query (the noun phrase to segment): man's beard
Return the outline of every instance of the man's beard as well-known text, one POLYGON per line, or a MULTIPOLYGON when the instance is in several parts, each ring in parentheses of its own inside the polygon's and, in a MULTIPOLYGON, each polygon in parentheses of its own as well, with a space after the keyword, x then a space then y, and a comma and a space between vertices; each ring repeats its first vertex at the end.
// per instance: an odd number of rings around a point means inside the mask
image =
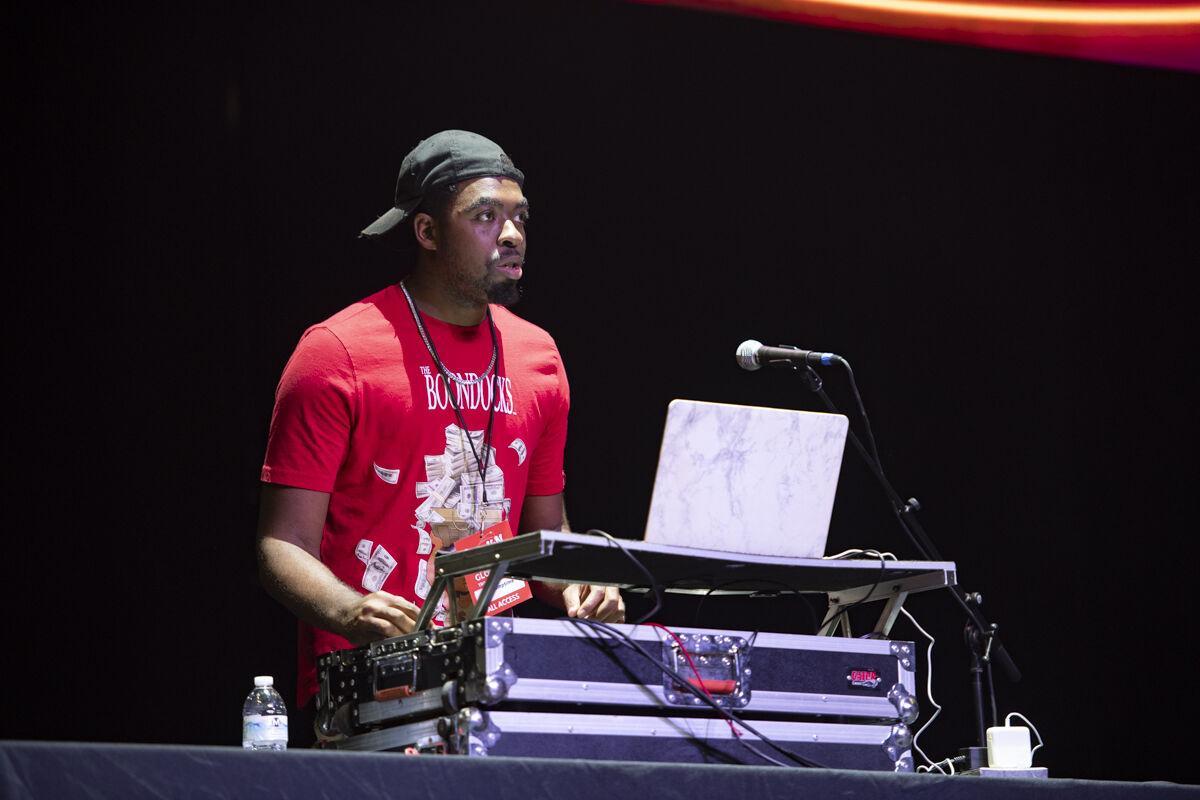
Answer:
POLYGON ((521 299, 521 289, 518 281, 505 279, 489 286, 486 293, 489 302, 507 307, 515 305, 521 299))
POLYGON ((460 274, 451 275, 450 288, 451 294, 460 303, 467 306, 472 306, 482 303, 491 303, 504 306, 512 306, 520 300, 521 292, 518 281, 493 275, 489 273, 477 278, 469 278, 460 274))

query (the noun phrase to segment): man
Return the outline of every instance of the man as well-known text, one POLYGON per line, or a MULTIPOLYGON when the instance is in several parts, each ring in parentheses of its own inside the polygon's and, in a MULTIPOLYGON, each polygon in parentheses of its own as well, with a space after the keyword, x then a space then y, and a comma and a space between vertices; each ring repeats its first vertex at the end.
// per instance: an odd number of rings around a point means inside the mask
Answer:
MULTIPOLYGON (((562 467, 570 393, 559 354, 551 336, 503 307, 516 301, 524 267, 529 209, 522 189, 524 176, 496 143, 466 131, 443 131, 421 142, 402 162, 393 208, 363 231, 363 236, 416 252, 409 276, 305 331, 279 382, 264 467, 258 554, 264 586, 301 619, 298 697, 302 706, 317 692, 315 658, 323 653, 409 632, 430 589, 437 551, 504 519, 523 532, 564 526, 562 467)), ((574 617, 622 621, 625 605, 614 587, 535 584, 535 595, 574 617)), ((446 619, 441 607, 434 622, 446 619)))

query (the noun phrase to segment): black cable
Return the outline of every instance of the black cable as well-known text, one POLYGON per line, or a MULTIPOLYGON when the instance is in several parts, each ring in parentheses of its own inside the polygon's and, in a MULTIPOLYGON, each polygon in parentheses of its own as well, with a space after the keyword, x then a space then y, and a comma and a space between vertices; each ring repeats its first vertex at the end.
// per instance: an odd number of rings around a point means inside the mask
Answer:
POLYGON ((654 577, 641 561, 634 556, 617 538, 601 529, 588 529, 587 534, 595 534, 603 536, 620 549, 625 556, 637 567, 648 580, 648 584, 654 593, 655 603, 654 607, 632 624, 637 625, 646 621, 661 610, 662 604, 663 586, 654 577))
POLYGON ((863 604, 869 600, 874 592, 883 581, 886 574, 886 559, 880 551, 864 550, 863 552, 868 554, 873 553, 879 556, 881 563, 880 572, 875 582, 867 593, 857 601, 843 608, 834 615, 830 620, 822 622, 818 629, 818 633, 827 625, 835 626, 839 620, 851 610, 863 604))
MULTIPOLYGON (((867 449, 852 428, 848 432, 848 439, 860 455, 868 468, 876 478, 884 492, 886 500, 906 535, 922 557, 930 560, 939 561, 943 560, 919 524, 915 519, 909 519, 908 514, 918 508, 903 501, 889 481, 876 457, 867 449)), ((841 413, 824 389, 821 378, 812 367, 806 365, 803 370, 799 370, 810 390, 820 398, 824 406, 832 413, 841 413)), ((860 413, 865 414, 865 408, 860 403, 860 413)), ((873 435, 869 443, 874 450, 873 435)), ((866 423, 869 432, 869 419, 866 423)), ((974 618, 969 611, 967 616, 974 618)))
POLYGON ((741 579, 728 581, 717 584, 708 590, 697 605, 693 618, 693 626, 699 625, 700 612, 704 602, 710 597, 712 593, 728 586, 753 582, 760 583, 767 583, 783 587, 801 600, 813 624, 814 633, 818 633, 820 628, 816 613, 806 595, 799 590, 793 585, 780 581, 755 578, 757 579, 741 579))
MULTIPOLYGON (((843 359, 839 359, 847 371, 852 390, 862 418, 871 452, 867 451, 852 429, 848 437, 880 485, 901 528, 922 557, 935 561, 944 560, 913 513, 921 508, 915 500, 903 501, 884 473, 868 418, 849 363, 843 359)), ((946 587, 965 614, 970 624, 982 635, 985 630, 991 630, 991 650, 1012 683, 1020 681, 1021 673, 1004 646, 995 634, 995 627, 987 625, 982 614, 969 603, 965 591, 955 583, 946 587)), ((817 394, 831 412, 837 412, 836 406, 825 392, 819 375, 808 365, 801 372, 810 390, 817 394)), ((994 726, 997 721, 995 691, 991 670, 992 658, 987 661, 988 688, 994 726)), ((979 713, 981 719, 985 710, 980 708, 979 713)))
MULTIPOLYGON (((877 457, 873 457, 851 429, 848 437, 880 485, 900 526, 921 557, 934 561, 944 560, 913 513, 920 506, 913 501, 903 501, 884 473, 877 457)), ((981 612, 971 606, 963 589, 955 583, 946 587, 968 619, 981 633, 990 628, 981 612)), ((819 375, 808 365, 802 370, 797 370, 805 380, 809 389, 817 395, 829 411, 838 413, 838 409, 823 388, 823 383, 819 375)), ((1020 682, 1021 673, 1001 641, 993 635, 994 660, 1000 664, 1011 682, 1020 682)), ((854 389, 870 436, 870 428, 855 385, 854 389)), ((874 450, 873 436, 870 444, 874 450)))
MULTIPOLYGON (((622 631, 606 624, 588 620, 579 621, 602 630, 615 637, 617 641, 630 647, 672 678, 683 688, 699 698, 733 724, 742 726, 765 743, 803 766, 818 767, 822 766, 782 747, 737 717, 729 710, 717 703, 700 688, 690 683, 687 678, 663 663, 660 659, 649 653, 634 639, 622 631)), ((742 744, 758 755, 777 763, 758 752, 747 743, 739 739, 742 744)), ((751 641, 757 637, 756 631, 752 637, 751 641)))
MULTIPOLYGON (((782 747, 722 706, 678 672, 662 662, 661 658, 652 655, 628 634, 610 625, 593 620, 586 620, 567 618, 568 622, 589 627, 606 634, 620 643, 633 649, 663 672, 672 678, 685 690, 690 692, 712 708, 728 721, 745 729, 776 751, 802 766, 823 769, 821 765, 782 747)), ((746 742, 735 736, 738 741, 752 751, 774 763, 778 763, 758 752, 746 742)))
MULTIPOLYGON (((608 633, 619 641, 623 641, 657 667, 672 677, 686 690, 698 697, 732 723, 739 724, 780 753, 806 767, 818 767, 822 766, 781 747, 755 729, 733 716, 731 712, 718 704, 707 694, 644 649, 633 638, 622 631, 599 621, 574 618, 565 618, 578 626, 582 624, 608 633)), ((661 609, 663 588, 646 567, 615 537, 599 529, 589 529, 587 533, 602 535, 620 549, 625 556, 645 575, 655 595, 655 606, 633 625, 641 624, 661 609)), ((783 765, 758 751, 735 735, 735 739, 757 755, 772 763, 783 765)))
MULTIPOLYGON (((916 518, 911 513, 919 508, 902 500, 878 464, 852 429, 848 433, 848 437, 868 468, 878 481, 901 528, 921 557, 933 561, 944 560, 916 518)), ((988 628, 982 614, 971 607, 967 600, 965 592, 956 584, 950 584, 947 588, 968 619, 981 631, 988 628)), ((830 412, 841 413, 825 391, 819 375, 810 367, 806 367, 807 371, 800 371, 808 382, 810 390, 816 393, 830 412)), ((1020 681, 1020 673, 1001 643, 996 641, 996 655, 1011 680, 1015 682, 1020 681)))
MULTIPOLYGON (((586 620, 577 620, 568 618, 567 621, 590 626, 611 637, 616 644, 630 648, 648 660, 665 673, 672 677, 681 687, 699 697, 722 714, 729 723, 734 725, 742 724, 725 709, 717 704, 700 689, 692 684, 679 673, 663 663, 648 652, 630 636, 619 630, 602 623, 586 620)), ((734 738, 743 746, 759 757, 777 766, 786 767, 786 765, 761 752, 735 734, 734 738)), ((755 731, 755 735, 767 742, 767 740, 755 731)), ((743 726, 750 730, 749 726, 743 726)))
POLYGON ((849 362, 840 356, 837 359, 847 373, 849 383, 860 415, 863 421, 864 429, 871 454, 882 475, 883 472, 882 463, 879 455, 877 446, 870 422, 856 382, 853 370, 849 362))

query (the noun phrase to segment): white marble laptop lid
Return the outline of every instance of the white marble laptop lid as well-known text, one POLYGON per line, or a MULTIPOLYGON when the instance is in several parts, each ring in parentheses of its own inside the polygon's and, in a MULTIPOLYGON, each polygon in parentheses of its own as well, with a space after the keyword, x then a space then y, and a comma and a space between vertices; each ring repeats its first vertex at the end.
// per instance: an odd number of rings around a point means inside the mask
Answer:
POLYGON ((821 557, 824 553, 849 422, 844 415, 694 401, 677 399, 669 405, 645 537, 647 542, 742 553, 794 557, 821 557))

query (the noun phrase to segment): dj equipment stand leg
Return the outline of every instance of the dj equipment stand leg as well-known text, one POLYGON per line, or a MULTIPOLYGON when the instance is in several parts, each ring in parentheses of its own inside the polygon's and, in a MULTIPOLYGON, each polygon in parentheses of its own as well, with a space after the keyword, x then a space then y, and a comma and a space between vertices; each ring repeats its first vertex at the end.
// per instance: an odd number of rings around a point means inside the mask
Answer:
POLYGON ((486 610, 493 598, 496 589, 501 581, 507 574, 509 561, 501 561, 491 570, 479 596, 478 600, 468 615, 468 621, 478 619, 485 615, 486 610))
POLYGON ((417 618, 414 630, 420 630, 429 626, 436 608, 438 600, 444 593, 447 601, 448 625, 455 625, 461 622, 474 620, 484 616, 487 606, 492 600, 496 589, 507 574, 510 562, 506 560, 497 563, 491 570, 477 601, 470 610, 464 613, 458 608, 457 598, 454 588, 454 579, 460 575, 439 574, 435 579, 417 618))

